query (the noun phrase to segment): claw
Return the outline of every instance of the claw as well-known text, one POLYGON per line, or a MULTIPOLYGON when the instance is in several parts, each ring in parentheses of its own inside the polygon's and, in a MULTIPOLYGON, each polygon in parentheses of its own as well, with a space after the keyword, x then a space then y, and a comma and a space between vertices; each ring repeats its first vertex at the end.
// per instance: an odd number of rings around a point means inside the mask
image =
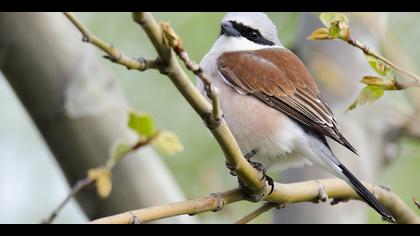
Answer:
POLYGON ((235 172, 236 168, 237 167, 228 162, 225 163, 225 164, 227 168, 228 168, 230 172, 229 173, 233 176, 237 176, 235 172))
POLYGON ((269 176, 264 174, 264 176, 268 183, 271 188, 269 194, 267 195, 271 195, 274 190, 274 180, 269 176))
POLYGON ((132 217, 132 219, 130 223, 131 224, 141 224, 141 223, 138 217, 131 212, 130 213, 132 217))
POLYGON ((315 181, 319 184, 320 188, 319 186, 318 198, 317 200, 322 202, 326 202, 328 199, 328 194, 326 192, 324 185, 322 184, 318 181, 315 181))

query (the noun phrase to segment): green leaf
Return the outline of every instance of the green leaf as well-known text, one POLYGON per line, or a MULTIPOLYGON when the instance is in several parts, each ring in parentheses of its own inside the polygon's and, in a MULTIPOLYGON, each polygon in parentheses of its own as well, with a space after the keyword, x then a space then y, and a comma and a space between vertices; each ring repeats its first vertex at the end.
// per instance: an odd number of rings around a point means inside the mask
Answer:
POLYGON ((165 130, 161 130, 163 131, 160 131, 157 137, 153 140, 152 144, 155 149, 162 154, 172 156, 177 154, 183 151, 183 146, 178 137, 175 133, 165 130))
POLYGON ((108 197, 112 190, 112 185, 111 176, 112 176, 111 172, 108 168, 104 167, 98 167, 100 168, 96 168, 88 170, 88 178, 94 181, 95 181, 97 192, 100 197, 104 199, 108 197))
POLYGON ((352 110, 358 106, 359 105, 364 105, 372 102, 380 98, 384 94, 384 90, 382 88, 374 86, 366 86, 359 94, 355 101, 348 107, 347 111, 352 110))
POLYGON ((343 13, 331 12, 327 12, 325 13, 321 13, 320 15, 320 19, 323 24, 328 28, 332 27, 331 26, 331 23, 335 21, 342 22, 347 25, 349 24, 349 20, 346 15, 342 14, 343 13))
POLYGON ((339 23, 338 21, 333 21, 335 22, 332 22, 330 27, 329 30, 329 37, 333 39, 338 38, 340 36, 340 32, 339 23))
POLYGON ((329 36, 329 30, 326 28, 319 28, 312 32, 311 35, 306 39, 313 40, 323 40, 330 39, 329 36))
POLYGON ((344 40, 347 41, 350 37, 349 21, 346 15, 339 13, 321 13, 320 15, 320 19, 325 26, 328 27, 329 33, 329 38, 331 39, 335 39, 339 38, 344 40))
POLYGON ((379 75, 383 76, 387 76, 392 70, 393 69, 381 61, 377 59, 377 58, 370 55, 366 55, 366 58, 369 64, 379 75))
POLYGON ((156 131, 152 117, 147 113, 139 113, 135 111, 129 111, 129 119, 128 124, 129 128, 136 132, 140 137, 144 136, 144 137, 148 138, 154 135, 156 131))

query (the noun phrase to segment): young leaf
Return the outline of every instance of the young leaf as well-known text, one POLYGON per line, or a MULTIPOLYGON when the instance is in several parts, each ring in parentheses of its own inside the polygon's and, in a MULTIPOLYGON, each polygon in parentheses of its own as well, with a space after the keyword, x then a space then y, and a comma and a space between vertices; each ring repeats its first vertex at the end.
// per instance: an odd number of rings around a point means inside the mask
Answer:
POLYGON ((366 84, 366 85, 375 86, 380 88, 384 90, 396 90, 400 89, 396 81, 391 79, 383 79, 378 77, 372 76, 364 76, 360 82, 366 84))
POLYGON ((355 101, 348 107, 347 111, 352 110, 358 106, 359 105, 364 105, 368 103, 370 103, 378 99, 384 94, 384 90, 381 88, 374 86, 366 86, 359 94, 355 101))
POLYGON ((173 47, 180 47, 182 43, 181 38, 177 35, 168 22, 161 22, 160 25, 164 34, 167 39, 170 46, 173 47))
POLYGON ((323 40, 330 39, 329 36, 329 30, 325 28, 319 28, 312 32, 312 34, 306 39, 313 40, 323 40))
POLYGON ((183 151, 183 146, 178 137, 175 133, 165 130, 161 130, 163 131, 160 131, 157 137, 153 140, 152 144, 155 149, 162 154, 172 156, 178 154, 178 153, 183 151))
POLYGON ((100 197, 104 199, 108 197, 111 192, 112 189, 111 172, 108 168, 104 167, 99 167, 94 169, 90 169, 88 172, 88 178, 94 181, 95 181, 97 192, 100 197))
POLYGON ((332 27, 331 26, 331 23, 335 21, 339 22, 343 22, 344 24, 348 26, 349 22, 349 20, 346 15, 340 13, 332 12, 327 12, 325 13, 321 13, 320 15, 320 19, 323 24, 328 28, 332 27))
POLYGON ((331 39, 335 39, 339 38, 344 40, 347 41, 350 37, 349 21, 347 17, 343 14, 339 13, 321 13, 320 15, 320 19, 325 26, 328 27, 329 33, 329 38, 331 39))
POLYGON ((129 117, 128 126, 140 136, 140 137, 143 136, 147 138, 150 137, 155 134, 156 130, 154 126, 154 123, 152 118, 149 114, 145 113, 140 113, 133 111, 129 111, 129 117))
POLYGON ((378 74, 382 76, 386 76, 388 74, 392 71, 392 68, 387 65, 381 61, 379 60, 375 57, 368 55, 366 55, 366 58, 369 64, 378 74))

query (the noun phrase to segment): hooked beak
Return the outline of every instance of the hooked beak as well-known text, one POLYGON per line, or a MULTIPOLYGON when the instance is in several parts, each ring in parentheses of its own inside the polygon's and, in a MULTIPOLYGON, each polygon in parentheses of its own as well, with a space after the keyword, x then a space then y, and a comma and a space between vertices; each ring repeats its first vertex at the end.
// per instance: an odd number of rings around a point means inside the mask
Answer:
POLYGON ((240 33, 236 30, 231 22, 227 21, 221 23, 221 34, 224 34, 226 36, 231 37, 229 36, 235 37, 239 37, 240 35, 240 33))

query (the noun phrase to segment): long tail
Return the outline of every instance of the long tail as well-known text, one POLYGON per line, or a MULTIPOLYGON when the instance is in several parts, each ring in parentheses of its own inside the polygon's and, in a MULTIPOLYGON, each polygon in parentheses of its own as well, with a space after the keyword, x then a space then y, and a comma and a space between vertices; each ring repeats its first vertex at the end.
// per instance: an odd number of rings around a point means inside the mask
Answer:
POLYGON ((367 204, 377 211, 380 214, 389 221, 393 222, 397 221, 395 219, 389 212, 376 198, 346 167, 337 159, 329 146, 325 137, 310 130, 306 130, 306 132, 313 135, 315 139, 311 139, 310 145, 313 151, 318 154, 317 157, 319 158, 312 158, 311 162, 318 163, 322 167, 329 171, 333 174, 347 182, 367 204))
POLYGON ((369 205, 385 218, 391 222, 395 222, 396 220, 395 219, 389 212, 376 198, 351 172, 343 165, 341 164, 339 165, 338 165, 342 171, 342 173, 345 177, 345 179, 344 179, 348 184, 354 188, 354 189, 363 200, 369 205))

